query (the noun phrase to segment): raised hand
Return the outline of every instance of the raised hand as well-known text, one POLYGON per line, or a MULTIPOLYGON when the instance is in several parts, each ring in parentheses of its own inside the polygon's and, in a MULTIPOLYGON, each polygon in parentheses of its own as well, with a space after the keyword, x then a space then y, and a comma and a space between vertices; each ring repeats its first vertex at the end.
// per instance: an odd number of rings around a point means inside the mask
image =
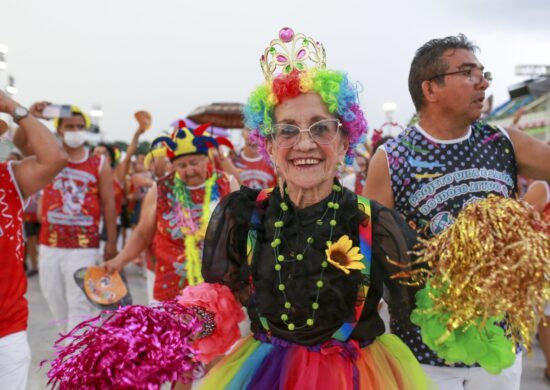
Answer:
POLYGON ((138 123, 138 128, 137 132, 140 134, 146 131, 151 127, 152 117, 150 113, 142 110, 135 113, 134 116, 136 119, 138 123))
POLYGON ((37 102, 31 105, 29 109, 30 114, 37 118, 46 119, 43 115, 44 108, 51 104, 50 102, 42 101, 41 102, 37 102))

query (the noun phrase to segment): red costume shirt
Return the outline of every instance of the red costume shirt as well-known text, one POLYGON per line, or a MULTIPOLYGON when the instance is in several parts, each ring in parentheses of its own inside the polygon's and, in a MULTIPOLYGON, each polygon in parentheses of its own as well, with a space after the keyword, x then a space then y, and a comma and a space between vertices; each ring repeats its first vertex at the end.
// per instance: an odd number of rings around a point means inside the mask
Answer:
POLYGON ((240 174, 240 181, 242 185, 255 189, 273 188, 276 184, 276 177, 273 169, 270 164, 263 159, 261 155, 256 158, 251 158, 247 157, 241 152, 234 162, 235 166, 243 171, 240 174))
POLYGON ((0 162, 0 293, 0 338, 27 329, 28 305, 24 295, 27 288, 27 282, 24 270, 24 247, 22 229, 23 202, 16 183, 10 164, 0 162))
POLYGON ((348 189, 361 196, 366 180, 366 175, 363 173, 356 172, 358 173, 353 173, 346 176, 342 179, 342 184, 348 189))
MULTIPOLYGON (((180 227, 185 223, 181 203, 177 200, 173 190, 174 184, 174 173, 158 180, 157 185, 156 230, 151 249, 155 264, 155 279, 153 296, 156 300, 163 301, 176 297, 181 289, 187 285, 187 281, 185 277, 185 252, 184 237, 180 227)), ((194 224, 199 227, 203 210, 202 205, 204 201, 205 188, 204 184, 196 187, 187 187, 192 203, 190 214, 194 224)), ((216 172, 218 178, 212 192, 209 214, 211 213, 220 199, 231 191, 228 178, 224 173, 216 172)), ((202 243, 200 249, 202 250, 202 243)))
POLYGON ((547 182, 546 184, 545 182, 547 191, 547 196, 548 200, 545 207, 542 212, 542 219, 546 222, 548 227, 547 232, 549 235, 550 233, 550 187, 547 182))
POLYGON ((38 192, 29 197, 27 201, 26 205, 24 209, 24 215, 23 213, 24 222, 38 223, 39 221, 37 213, 38 209, 38 204, 40 197, 40 193, 38 192))
MULTIPOLYGON (((550 228, 550 203, 549 201, 543 211, 542 216, 543 219, 548 225, 550 228)), ((548 232, 550 235, 550 230, 548 232)))
POLYGON ((103 160, 101 156, 87 156, 81 162, 71 162, 64 168, 44 190, 42 200, 42 225, 39 240, 40 244, 52 247, 65 248, 99 248, 99 224, 101 215, 99 185, 99 174, 103 160))

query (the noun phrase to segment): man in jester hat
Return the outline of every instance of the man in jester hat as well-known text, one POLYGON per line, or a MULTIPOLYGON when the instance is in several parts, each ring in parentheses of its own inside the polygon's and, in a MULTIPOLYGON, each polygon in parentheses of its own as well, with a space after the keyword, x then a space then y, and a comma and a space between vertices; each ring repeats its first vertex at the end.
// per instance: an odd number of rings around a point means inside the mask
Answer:
MULTIPOLYGON (((224 196, 237 187, 235 180, 224 173, 212 169, 207 156, 209 148, 218 146, 219 139, 209 136, 206 132, 208 125, 202 125, 194 129, 187 128, 184 121, 180 121, 170 137, 160 137, 153 141, 152 148, 160 146, 160 151, 171 160, 174 169, 172 173, 159 179, 146 195, 138 225, 121 253, 105 265, 108 271, 118 271, 145 249, 150 248, 155 264, 155 279, 153 296, 155 300, 163 301, 175 298, 184 286, 197 284, 203 281, 201 274, 201 256, 203 241, 212 210, 224 196)), ((155 149, 157 156, 159 151, 155 149)))

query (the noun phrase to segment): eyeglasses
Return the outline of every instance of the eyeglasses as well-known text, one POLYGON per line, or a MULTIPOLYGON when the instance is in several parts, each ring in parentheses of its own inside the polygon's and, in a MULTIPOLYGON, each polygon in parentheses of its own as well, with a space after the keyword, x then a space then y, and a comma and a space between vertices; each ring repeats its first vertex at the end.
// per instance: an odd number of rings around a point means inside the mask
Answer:
POLYGON ((302 132, 308 132, 313 141, 321 145, 328 144, 333 141, 336 137, 341 124, 338 119, 325 119, 314 123, 307 129, 302 129, 295 125, 283 123, 276 124, 272 126, 272 130, 271 137, 276 144, 282 148, 290 148, 297 144, 298 141, 302 132))
POLYGON ((489 83, 491 83, 493 79, 492 72, 483 72, 480 68, 476 67, 471 67, 467 69, 460 70, 453 72, 439 74, 432 77, 427 81, 430 81, 441 77, 461 74, 467 76, 472 83, 478 84, 484 79, 489 83))

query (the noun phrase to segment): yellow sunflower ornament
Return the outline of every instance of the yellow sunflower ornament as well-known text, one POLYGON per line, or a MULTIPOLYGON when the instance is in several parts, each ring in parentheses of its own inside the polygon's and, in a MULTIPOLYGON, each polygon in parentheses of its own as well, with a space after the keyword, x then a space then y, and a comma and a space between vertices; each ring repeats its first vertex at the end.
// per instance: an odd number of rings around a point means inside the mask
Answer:
POLYGON ((326 250, 327 261, 334 266, 349 275, 350 270, 360 270, 365 269, 365 265, 361 262, 364 256, 360 253, 360 248, 356 246, 354 248, 352 240, 347 235, 342 235, 336 243, 329 244, 327 243, 328 248, 326 250))

